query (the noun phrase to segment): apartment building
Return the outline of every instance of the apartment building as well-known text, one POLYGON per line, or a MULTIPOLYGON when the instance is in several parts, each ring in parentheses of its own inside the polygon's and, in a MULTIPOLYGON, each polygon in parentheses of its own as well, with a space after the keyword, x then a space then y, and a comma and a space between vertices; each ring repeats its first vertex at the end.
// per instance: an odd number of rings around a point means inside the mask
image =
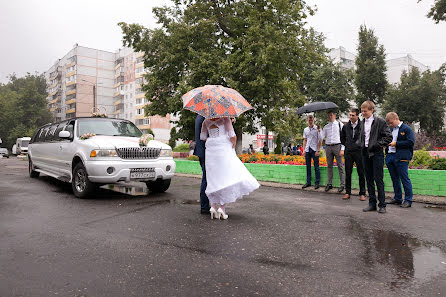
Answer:
POLYGON ((88 116, 95 110, 109 114, 113 112, 113 95, 114 69, 115 53, 79 46, 76 44, 65 56, 57 61, 49 70, 44 73, 48 84, 48 95, 47 99, 50 110, 59 121, 75 117, 88 116))
POLYGON ((148 102, 142 89, 143 77, 145 71, 143 63, 143 53, 135 53, 131 48, 123 48, 115 52, 109 52, 76 45, 64 57, 60 59, 44 74, 46 78, 48 95, 47 100, 49 109, 54 115, 57 121, 78 117, 89 116, 94 112, 106 113, 110 117, 126 119, 134 122, 143 133, 147 133, 150 128, 153 132, 156 140, 166 142, 170 139, 171 116, 164 117, 158 116, 145 117, 144 112, 144 107, 148 102))

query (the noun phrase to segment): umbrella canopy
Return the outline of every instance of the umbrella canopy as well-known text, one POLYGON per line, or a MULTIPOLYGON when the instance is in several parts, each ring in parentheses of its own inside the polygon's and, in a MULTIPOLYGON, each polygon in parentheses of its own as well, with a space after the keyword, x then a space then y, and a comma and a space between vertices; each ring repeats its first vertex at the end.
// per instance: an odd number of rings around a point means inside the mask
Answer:
POLYGON ((327 110, 339 108, 338 107, 335 103, 331 102, 312 102, 314 103, 310 103, 299 108, 296 112, 296 113, 300 115, 300 114, 313 112, 327 110))
POLYGON ((248 110, 253 109, 243 96, 233 89, 217 85, 208 85, 191 90, 182 96, 184 108, 199 114, 206 118, 232 117, 236 117, 248 110))

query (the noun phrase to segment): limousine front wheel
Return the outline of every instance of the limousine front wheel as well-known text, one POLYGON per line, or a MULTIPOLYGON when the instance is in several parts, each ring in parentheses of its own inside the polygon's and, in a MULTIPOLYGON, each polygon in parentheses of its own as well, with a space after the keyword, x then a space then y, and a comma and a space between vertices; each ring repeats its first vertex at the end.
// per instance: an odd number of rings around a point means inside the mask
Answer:
POLYGON ((150 192, 157 193, 161 193, 165 192, 169 188, 171 183, 171 179, 161 180, 163 179, 157 179, 159 180, 146 182, 147 188, 148 188, 150 192))
POLYGON ((35 171, 33 165, 33 164, 30 158, 29 159, 29 176, 32 178, 38 178, 40 174, 40 172, 35 171))
POLYGON ((94 183, 90 182, 88 178, 88 174, 83 164, 82 163, 78 163, 75 167, 73 171, 72 186, 73 191, 75 196, 79 198, 84 198, 88 196, 94 189, 95 191, 96 186, 94 183))

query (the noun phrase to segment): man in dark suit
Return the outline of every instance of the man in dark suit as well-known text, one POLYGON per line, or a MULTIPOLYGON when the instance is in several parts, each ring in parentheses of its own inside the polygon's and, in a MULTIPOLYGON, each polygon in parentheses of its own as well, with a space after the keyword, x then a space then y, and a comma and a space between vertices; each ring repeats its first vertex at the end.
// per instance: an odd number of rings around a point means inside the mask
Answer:
POLYGON ((208 198, 205 192, 207 185, 206 173, 205 162, 205 142, 199 138, 200 136, 202 125, 205 119, 202 115, 197 115, 195 122, 195 137, 196 143, 195 148, 193 154, 199 158, 200 165, 202 169, 202 179, 200 193, 200 198, 201 214, 209 214, 210 207, 208 198))
POLYGON ((408 172, 408 165, 413 156, 413 152, 415 140, 414 132, 408 125, 400 121, 398 115, 394 112, 389 112, 386 116, 386 122, 391 128, 393 140, 386 149, 386 156, 385 161, 392 180, 394 191, 394 197, 392 201, 387 204, 397 204, 404 208, 408 208, 411 207, 413 194, 411 181, 408 172), (402 200, 402 194, 401 183, 403 184, 404 192, 405 193, 404 202, 402 200))
POLYGON ((362 103, 361 108, 361 112, 364 117, 364 119, 361 125, 361 143, 363 162, 366 176, 368 195, 369 193, 369 206, 363 209, 364 212, 374 211, 378 210, 376 206, 377 201, 375 193, 375 183, 378 191, 378 201, 379 213, 383 214, 386 213, 386 207, 384 185, 383 177, 384 173, 384 148, 392 142, 392 135, 384 119, 373 115, 375 106, 373 102, 368 100, 362 103))
MULTIPOLYGON (((343 198, 345 200, 350 199, 351 193, 351 179, 353 168, 353 164, 356 163, 357 172, 359 179, 359 183, 360 189, 359 193, 361 202, 366 200, 365 180, 362 156, 361 151, 360 135, 361 131, 361 122, 359 119, 359 109, 355 108, 351 108, 349 115, 350 119, 343 127, 341 131, 341 144, 345 146, 344 159, 345 157, 345 166, 346 176, 345 181, 346 189, 346 193, 343 198)), ((342 157, 342 150, 341 155, 342 157)))

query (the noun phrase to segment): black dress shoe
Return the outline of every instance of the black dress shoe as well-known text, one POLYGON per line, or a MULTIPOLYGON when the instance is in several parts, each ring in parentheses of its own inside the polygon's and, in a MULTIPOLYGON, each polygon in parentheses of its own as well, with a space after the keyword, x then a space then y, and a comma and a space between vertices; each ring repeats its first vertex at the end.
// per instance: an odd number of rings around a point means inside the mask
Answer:
POLYGON ((402 208, 407 208, 411 207, 411 203, 407 202, 409 201, 404 201, 401 205, 402 208))
POLYGON ((342 193, 344 191, 344 187, 342 186, 340 186, 338 190, 339 193, 342 193))
POLYGON ((385 207, 381 207, 380 209, 379 207, 378 213, 383 214, 387 213, 386 212, 386 208, 385 207))
POLYGON ((363 212, 376 211, 377 210, 376 207, 372 206, 369 205, 369 206, 363 209, 363 212))
POLYGON ((320 187, 319 184, 315 184, 314 189, 318 189, 320 187))
POLYGON ((325 188, 325 192, 327 192, 334 187, 331 186, 333 185, 327 185, 325 188))
POLYGON ((209 215, 210 214, 209 209, 201 209, 200 213, 203 214, 209 215))
POLYGON ((303 189, 304 189, 311 186, 311 185, 307 183, 303 185, 302 188, 303 189))
POLYGON ((386 203, 387 204, 393 204, 400 205, 403 203, 400 201, 398 201, 394 199, 392 199, 392 200, 386 203))

